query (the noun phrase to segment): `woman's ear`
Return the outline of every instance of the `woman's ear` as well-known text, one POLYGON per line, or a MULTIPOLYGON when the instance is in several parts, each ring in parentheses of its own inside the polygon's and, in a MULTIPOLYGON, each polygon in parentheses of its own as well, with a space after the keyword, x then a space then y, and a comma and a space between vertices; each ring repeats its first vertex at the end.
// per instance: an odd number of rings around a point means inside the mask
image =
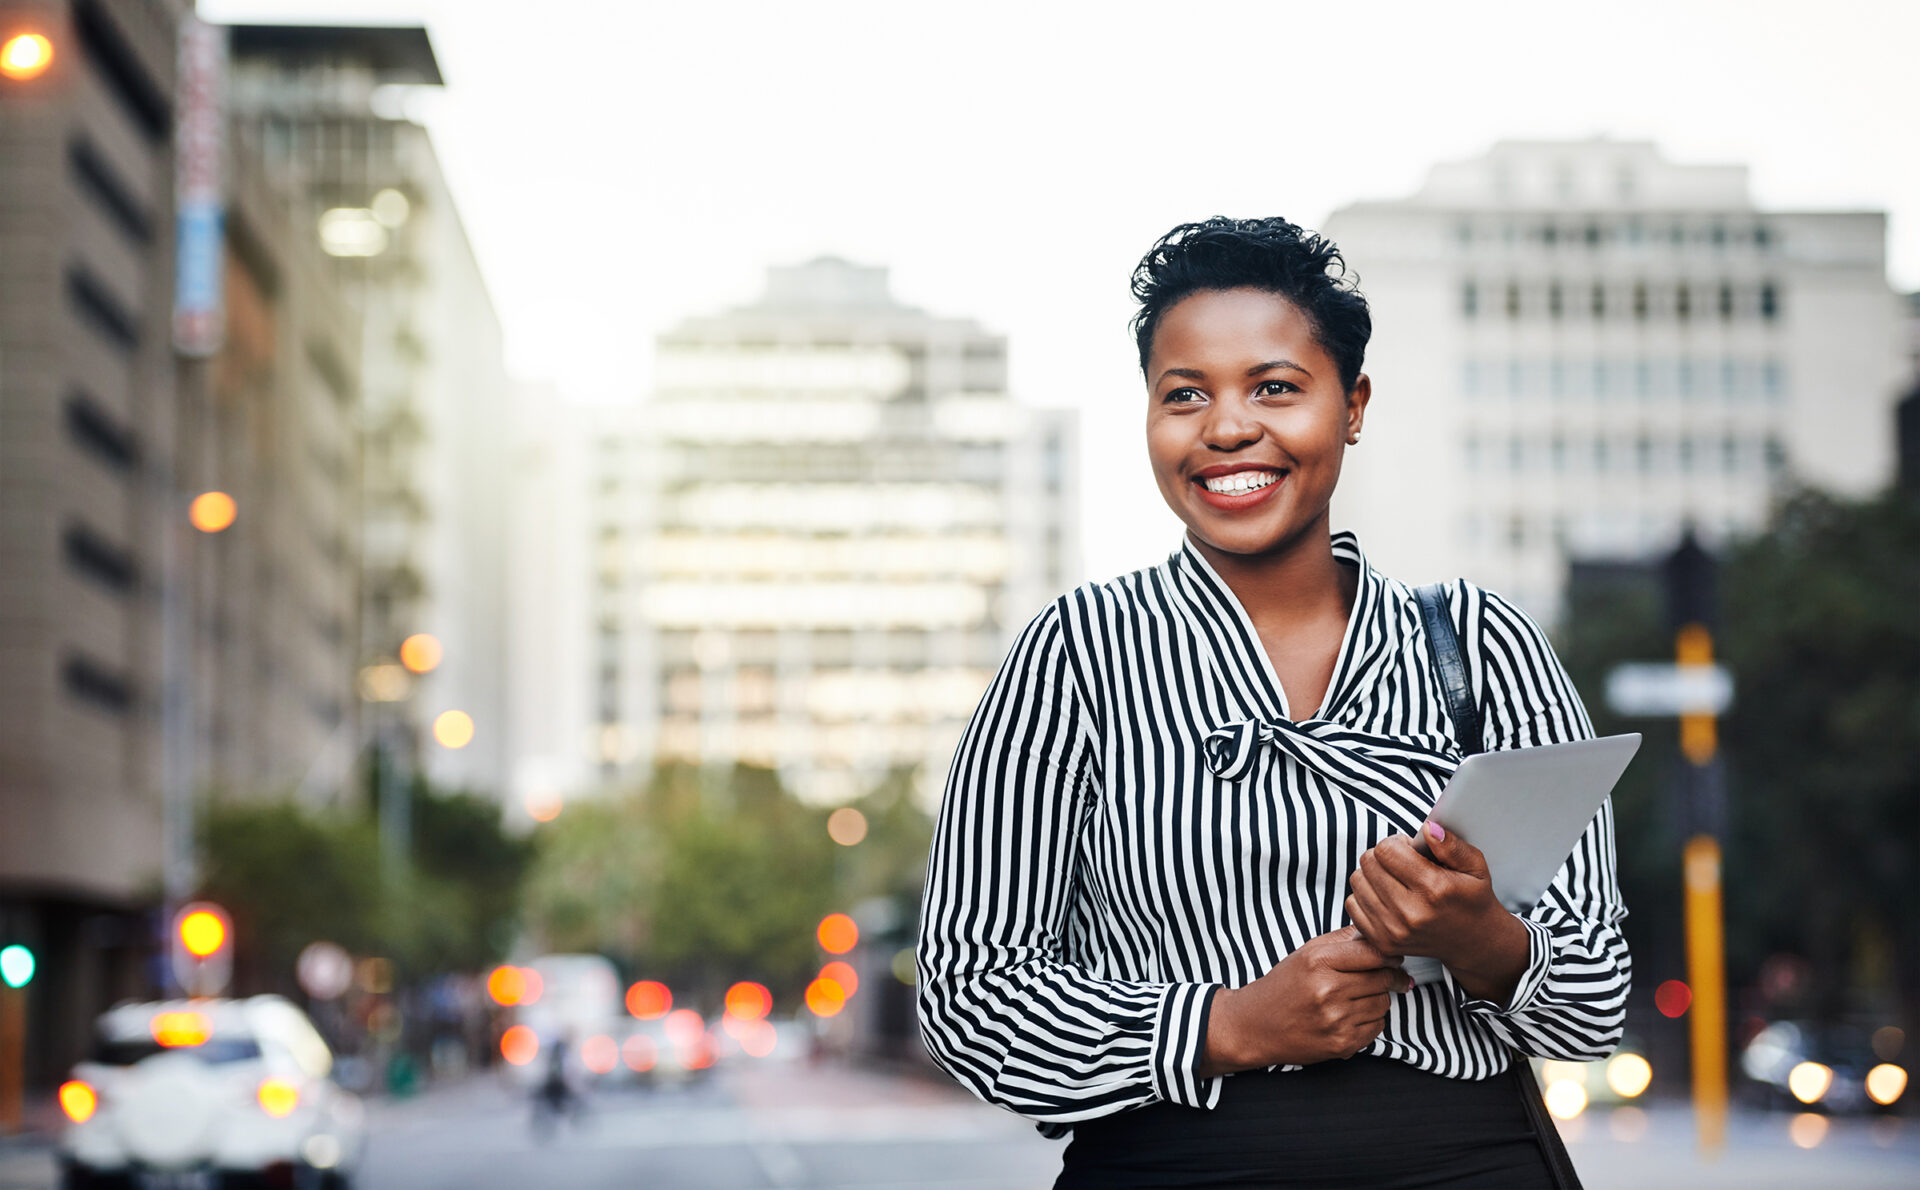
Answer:
POLYGON ((1371 379, 1363 373, 1357 377, 1354 387, 1347 397, 1347 441, 1349 445, 1357 444, 1360 438, 1366 409, 1371 395, 1371 379))

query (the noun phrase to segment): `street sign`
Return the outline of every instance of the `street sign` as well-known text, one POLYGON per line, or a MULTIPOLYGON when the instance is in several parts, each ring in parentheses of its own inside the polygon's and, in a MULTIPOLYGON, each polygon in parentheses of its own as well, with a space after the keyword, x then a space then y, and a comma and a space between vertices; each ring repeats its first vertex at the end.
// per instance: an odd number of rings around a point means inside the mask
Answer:
POLYGON ((1615 713, 1628 716, 1647 717, 1701 714, 1720 715, 1730 706, 1733 694, 1733 679, 1730 672, 1719 664, 1692 665, 1652 662, 1631 662, 1618 665, 1607 676, 1606 701, 1615 713))

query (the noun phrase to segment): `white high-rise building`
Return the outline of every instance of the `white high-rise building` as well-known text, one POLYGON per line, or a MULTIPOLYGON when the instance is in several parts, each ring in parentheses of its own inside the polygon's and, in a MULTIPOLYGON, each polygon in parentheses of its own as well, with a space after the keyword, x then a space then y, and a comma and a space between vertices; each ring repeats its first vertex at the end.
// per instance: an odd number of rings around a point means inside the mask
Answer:
POLYGON ((1006 341, 968 320, 936 317, 896 302, 883 270, 826 258, 771 272, 765 297, 748 307, 688 321, 659 338, 653 397, 594 433, 589 460, 592 547, 590 772, 612 781, 667 760, 773 766, 800 795, 826 803, 861 793, 892 770, 917 769, 926 791, 937 791, 955 743, 1014 631, 1077 574, 1076 427, 1072 413, 1020 406, 1006 392, 1006 341))
POLYGON ((1890 481, 1895 460, 1891 410, 1905 377, 1899 303, 1885 276, 1885 214, 1872 211, 1791 212, 1756 209, 1743 165, 1676 165, 1646 142, 1601 140, 1502 143, 1476 159, 1438 165, 1413 197, 1345 206, 1326 221, 1373 307, 1375 328, 1366 368, 1375 392, 1362 448, 1352 453, 1334 511, 1336 524, 1358 530, 1373 562, 1411 582, 1462 574, 1508 593, 1545 620, 1556 617, 1569 556, 1640 556, 1671 547, 1689 522, 1709 545, 1763 524, 1773 495, 1789 479, 1858 495, 1890 481))

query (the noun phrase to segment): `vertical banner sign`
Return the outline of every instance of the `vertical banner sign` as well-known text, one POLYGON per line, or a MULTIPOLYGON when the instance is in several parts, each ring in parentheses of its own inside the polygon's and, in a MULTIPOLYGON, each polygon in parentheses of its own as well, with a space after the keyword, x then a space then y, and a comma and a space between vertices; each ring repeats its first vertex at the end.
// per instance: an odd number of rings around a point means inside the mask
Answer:
POLYGON ((188 16, 180 25, 176 143, 175 148, 177 243, 173 339, 176 350, 183 356, 208 357, 220 349, 223 329, 222 272, 224 259, 222 175, 227 42, 225 29, 188 16))

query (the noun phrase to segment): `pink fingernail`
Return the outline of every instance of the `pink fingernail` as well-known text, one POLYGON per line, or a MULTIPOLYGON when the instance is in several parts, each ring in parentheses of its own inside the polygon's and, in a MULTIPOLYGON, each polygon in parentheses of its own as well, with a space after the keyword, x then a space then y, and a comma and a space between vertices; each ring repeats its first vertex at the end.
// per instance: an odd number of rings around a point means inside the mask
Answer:
POLYGON ((1446 834, 1442 826, 1436 822, 1430 821, 1427 824, 1427 829, 1432 838, 1436 840, 1445 840, 1446 834))

